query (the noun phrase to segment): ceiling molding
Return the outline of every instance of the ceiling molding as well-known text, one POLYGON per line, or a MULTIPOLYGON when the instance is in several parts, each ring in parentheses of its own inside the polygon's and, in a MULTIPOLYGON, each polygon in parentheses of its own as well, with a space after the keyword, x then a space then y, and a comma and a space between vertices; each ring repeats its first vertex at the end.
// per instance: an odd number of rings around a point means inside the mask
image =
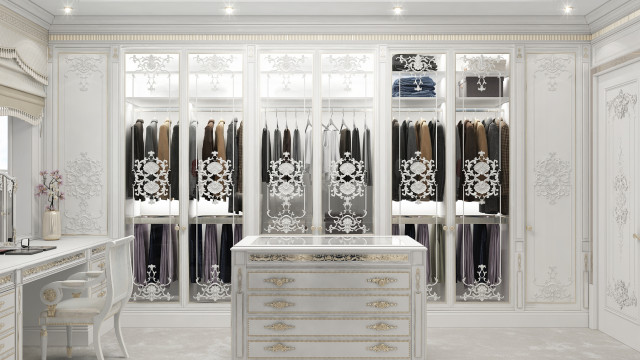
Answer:
POLYGON ((630 15, 640 9, 640 1, 636 0, 609 0, 607 3, 586 16, 586 20, 590 27, 591 34, 595 34, 630 15))
POLYGON ((55 16, 30 1, 22 0, 0 0, 0 5, 5 7, 25 18, 41 27, 45 29, 49 29, 50 25, 54 22, 55 16))

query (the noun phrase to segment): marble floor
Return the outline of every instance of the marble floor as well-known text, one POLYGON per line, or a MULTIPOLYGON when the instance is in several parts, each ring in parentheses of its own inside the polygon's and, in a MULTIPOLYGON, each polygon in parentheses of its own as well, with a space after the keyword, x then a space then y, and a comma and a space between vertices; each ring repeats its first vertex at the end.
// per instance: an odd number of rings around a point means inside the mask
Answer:
MULTIPOLYGON (((616 360, 640 360, 640 354, 603 333, 587 329, 547 328, 510 329, 498 328, 485 329, 477 328, 435 328, 428 330, 428 360, 464 360, 468 359, 479 360, 511 359, 540 360, 582 360, 593 359, 616 360)), ((154 329, 146 328, 127 328, 123 330, 131 359, 137 360, 144 359, 195 359, 222 360, 230 359, 230 332, 228 328, 189 329, 177 328, 154 329)), ((117 359, 122 357, 116 341, 114 332, 111 331, 102 337, 105 359, 117 359)), ((96 359, 92 348, 74 348, 74 360, 96 359)), ((66 352, 65 348, 49 347, 48 360, 66 359, 66 352)), ((40 352, 39 348, 27 347, 24 356, 24 360, 38 360, 40 352)))

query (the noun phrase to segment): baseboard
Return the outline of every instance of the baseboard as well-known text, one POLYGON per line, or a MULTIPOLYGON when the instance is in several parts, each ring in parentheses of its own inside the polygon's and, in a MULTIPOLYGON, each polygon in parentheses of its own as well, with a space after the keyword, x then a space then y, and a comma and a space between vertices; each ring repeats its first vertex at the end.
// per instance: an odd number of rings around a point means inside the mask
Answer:
MULTIPOLYGON (((92 345, 93 341, 93 326, 72 326, 72 345, 74 346, 83 347, 92 345)), ((48 338, 48 346, 57 347, 66 347, 67 342, 66 337, 66 328, 62 326, 52 326, 47 328, 48 338)), ((23 328, 23 346, 40 346, 40 327, 31 326, 23 328)), ((101 328, 101 335, 113 329, 113 317, 105 321, 105 322, 101 328)))
MULTIPOLYGON (((456 327, 577 327, 588 327, 588 312, 577 311, 573 312, 563 311, 534 311, 524 312, 502 311, 429 311, 427 315, 427 326, 433 328, 456 327)), ((228 307, 219 309, 168 310, 156 309, 131 309, 123 311, 122 320, 122 327, 142 327, 207 328, 230 327, 230 312, 228 307)))

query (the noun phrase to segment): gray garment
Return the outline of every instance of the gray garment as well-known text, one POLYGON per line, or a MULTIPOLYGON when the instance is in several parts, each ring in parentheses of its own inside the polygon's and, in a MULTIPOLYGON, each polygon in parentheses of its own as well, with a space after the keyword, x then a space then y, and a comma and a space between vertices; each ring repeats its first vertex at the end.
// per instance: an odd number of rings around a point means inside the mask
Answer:
POLYGON ((499 224, 489 224, 487 226, 489 234, 489 245, 488 268, 488 277, 487 279, 489 284, 496 284, 500 281, 501 277, 501 264, 500 262, 501 258, 500 226, 499 224))
POLYGON ((227 128, 226 147, 225 151, 226 153, 226 159, 230 161, 232 171, 231 177, 233 184, 237 184, 238 152, 238 144, 236 134, 236 126, 238 121, 235 117, 232 122, 230 122, 227 128))
POLYGON ((300 133, 299 129, 296 128, 294 131, 292 141, 292 156, 293 160, 298 161, 302 160, 301 142, 300 133))
POLYGON ((283 147, 282 136, 281 132, 278 127, 274 132, 273 145, 273 160, 277 161, 278 160, 283 156, 283 147))
POLYGON ((217 224, 207 224, 205 227, 205 232, 203 244, 203 260, 202 279, 202 283, 207 283, 211 281, 211 276, 212 266, 218 264, 217 235, 217 224))
POLYGON ((196 135, 197 130, 196 127, 197 123, 196 121, 192 121, 189 127, 189 199, 197 199, 197 158, 196 135))
POLYGON ((147 246, 146 242, 149 237, 149 226, 145 224, 135 224, 134 227, 134 270, 133 272, 135 284, 144 284, 147 276, 146 272, 147 270, 147 246))
POLYGON ((359 161, 362 159, 360 143, 360 137, 359 130, 358 128, 354 128, 352 132, 351 149, 352 156, 354 160, 359 161))
POLYGON ((323 174, 330 174, 331 170, 331 164, 335 162, 339 161, 340 157, 339 148, 340 136, 340 132, 336 130, 324 130, 323 133, 323 174))
POLYGON ((435 225, 431 225, 429 237, 429 245, 428 247, 429 255, 430 278, 427 279, 433 283, 437 280, 440 284, 444 282, 444 248, 446 236, 445 232, 441 226, 435 225))
POLYGON ((463 224, 463 234, 461 248, 461 272, 462 280, 467 284, 473 284, 475 277, 474 257, 473 250, 473 244, 472 233, 470 224, 463 224))
POLYGON ((415 127, 415 123, 411 121, 408 122, 407 137, 407 155, 408 159, 414 158, 417 155, 415 154, 418 150, 417 143, 417 136, 415 127))
POLYGON ((312 126, 307 126, 305 130, 305 142, 304 159, 305 169, 306 173, 311 171, 311 166, 313 158, 312 134, 312 126))
POLYGON ((262 133, 262 182, 267 183, 269 182, 269 175, 270 163, 272 158, 271 149, 271 143, 270 134, 269 130, 265 127, 262 133))
POLYGON ((154 152, 153 153, 156 158, 158 155, 158 133, 157 126, 158 120, 152 120, 150 124, 146 127, 145 150, 145 156, 148 156, 150 152, 154 152))
POLYGON ((162 230, 162 237, 160 261, 159 280, 161 284, 168 284, 176 280, 175 275, 174 247, 173 243, 175 238, 177 241, 177 234, 172 225, 168 224, 164 224, 162 230))
MULTIPOLYGON (((498 165, 500 162, 500 151, 501 147, 500 140, 500 130, 494 119, 487 120, 486 131, 489 152, 488 156, 490 160, 495 161, 498 165)), ((500 210, 500 194, 490 196, 485 199, 485 204, 479 204, 479 211, 490 214, 497 214, 500 210)))
POLYGON ((462 157, 461 140, 458 132, 456 128, 454 131, 455 132, 456 142, 456 154, 455 152, 456 158, 456 189, 458 189, 460 185, 461 178, 462 172, 462 157))
POLYGON ((371 136, 370 131, 367 127, 364 132, 363 143, 363 152, 362 156, 366 173, 365 176, 365 181, 367 186, 372 186, 372 175, 371 152, 371 136))

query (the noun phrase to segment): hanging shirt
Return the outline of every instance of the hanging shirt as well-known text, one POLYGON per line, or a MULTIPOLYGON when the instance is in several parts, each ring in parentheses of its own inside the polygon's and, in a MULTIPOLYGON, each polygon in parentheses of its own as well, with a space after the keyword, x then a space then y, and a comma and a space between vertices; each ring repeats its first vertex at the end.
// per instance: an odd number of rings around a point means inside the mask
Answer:
POLYGON ((305 144, 304 159, 305 169, 306 173, 311 171, 311 166, 313 157, 312 134, 312 126, 307 126, 305 130, 305 144))
POLYGON ((273 145, 273 160, 276 161, 280 159, 282 157, 283 153, 283 148, 281 132, 280 131, 278 127, 274 132, 273 145))

